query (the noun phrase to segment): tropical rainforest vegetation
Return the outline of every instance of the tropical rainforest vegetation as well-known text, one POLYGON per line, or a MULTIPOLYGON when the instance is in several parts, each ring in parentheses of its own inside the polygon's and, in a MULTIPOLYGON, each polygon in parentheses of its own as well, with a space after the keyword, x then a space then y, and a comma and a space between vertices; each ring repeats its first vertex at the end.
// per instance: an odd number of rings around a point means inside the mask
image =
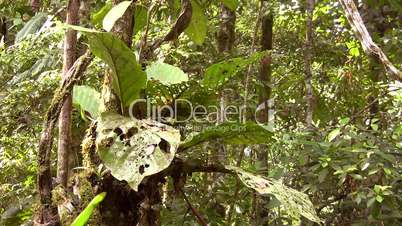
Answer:
POLYGON ((129 1, 111 0, 0 0, 0 225, 142 225, 379 225, 383 226, 402 225, 402 49, 402 5, 400 0, 136 0, 129 1))

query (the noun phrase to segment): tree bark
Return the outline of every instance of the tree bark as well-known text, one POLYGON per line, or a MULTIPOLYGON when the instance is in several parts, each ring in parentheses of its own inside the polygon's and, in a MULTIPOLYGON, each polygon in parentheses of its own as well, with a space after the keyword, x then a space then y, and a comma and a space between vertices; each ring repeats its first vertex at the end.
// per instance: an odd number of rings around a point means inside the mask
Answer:
POLYGON ((40 0, 31 0, 31 8, 33 13, 35 14, 39 11, 40 7, 40 0))
POLYGON ((314 105, 314 100, 312 82, 312 72, 311 65, 312 61, 313 43, 313 15, 315 0, 307 0, 307 7, 306 11, 307 15, 306 24, 306 37, 304 55, 305 77, 305 81, 306 95, 305 97, 307 106, 306 113, 306 124, 307 128, 312 128, 314 105))
MULTIPOLYGON (((270 115, 269 116, 271 106, 270 102, 272 90, 271 85, 272 70, 271 65, 271 52, 261 60, 259 72, 259 79, 262 85, 259 89, 259 103, 263 104, 264 108, 259 112, 258 119, 259 123, 268 123, 270 115)), ((261 31, 262 32, 261 39, 261 51, 272 50, 273 44, 273 18, 272 14, 267 14, 262 18, 261 31)), ((261 197, 256 200, 257 210, 256 217, 256 225, 267 225, 268 210, 264 205, 270 200, 265 197, 261 197)), ((268 168, 268 151, 266 145, 260 145, 259 148, 258 157, 258 161, 261 162, 261 165, 267 172, 268 168)))
MULTIPOLYGON (((71 120, 72 102, 72 98, 70 94, 66 99, 61 110, 59 118, 59 132, 58 149, 57 158, 58 162, 57 167, 57 178, 59 183, 65 188, 67 187, 68 175, 69 168, 68 164, 69 162, 69 155, 71 148, 71 120)), ((65 79, 68 74, 68 70, 72 67, 76 59, 77 31, 69 29, 65 35, 64 48, 63 73, 62 77, 65 79)), ((68 3, 67 10, 66 23, 68 24, 77 25, 79 20, 78 15, 80 3, 80 0, 70 0, 68 3)))
MULTIPOLYGON (((269 109, 270 107, 268 103, 271 97, 272 88, 271 87, 271 79, 272 75, 271 62, 271 54, 269 54, 261 60, 259 74, 259 79, 262 85, 259 90, 259 103, 264 105, 264 109, 259 115, 257 120, 261 123, 267 123, 269 119, 269 109)), ((262 32, 261 41, 261 51, 272 50, 273 28, 273 18, 271 14, 265 15, 262 19, 262 24, 261 28, 262 32)))

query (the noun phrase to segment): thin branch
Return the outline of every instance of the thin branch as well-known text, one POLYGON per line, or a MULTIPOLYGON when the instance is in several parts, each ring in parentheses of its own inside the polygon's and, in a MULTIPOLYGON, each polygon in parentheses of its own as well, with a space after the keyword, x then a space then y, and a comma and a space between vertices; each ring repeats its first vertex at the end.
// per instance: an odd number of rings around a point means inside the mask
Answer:
POLYGON ((180 172, 185 175, 188 175, 192 173, 199 172, 208 172, 212 173, 216 172, 235 175, 233 171, 226 169, 224 165, 218 164, 206 164, 200 160, 194 159, 190 159, 184 160, 180 158, 176 157, 175 157, 170 166, 164 170, 157 174, 161 177, 176 175, 179 171, 180 172))
POLYGON ((196 218, 199 224, 204 226, 208 226, 208 225, 202 216, 192 205, 182 189, 180 187, 178 188, 182 194, 184 199, 189 207, 189 208, 193 214, 196 218))
POLYGON ((182 0, 182 9, 180 14, 175 23, 168 33, 168 34, 165 35, 163 39, 157 41, 149 48, 152 53, 155 49, 159 48, 162 43, 168 41, 172 41, 178 38, 183 31, 187 28, 191 21, 192 15, 192 6, 190 0, 182 0))
MULTIPOLYGON (((146 25, 144 34, 142 38, 139 50, 139 63, 142 64, 145 57, 144 54, 144 50, 145 50, 147 46, 148 36, 150 24, 151 18, 152 20, 152 15, 154 11, 154 10, 158 8, 158 3, 154 4, 156 5, 152 5, 148 11, 146 25)), ((135 21, 134 22, 135 24, 135 21)))
MULTIPOLYGON (((228 225, 231 225, 231 223, 234 205, 235 205, 237 200, 235 198, 234 202, 230 205, 228 217, 228 225)), ((239 193, 241 186, 241 182, 239 178, 237 177, 236 176, 236 180, 235 191, 233 197, 237 197, 239 193)), ((236 164, 236 167, 240 167, 244 156, 244 150, 241 150, 239 158, 236 164)))
MULTIPOLYGON (((250 87, 252 65, 250 64, 248 67, 247 73, 246 74, 244 96, 243 109, 244 109, 242 118, 244 123, 245 122, 247 121, 247 115, 248 99, 250 87)), ((253 35, 252 43, 249 53, 250 51, 250 55, 255 52, 255 48, 258 35, 258 28, 263 16, 263 1, 261 1, 259 7, 257 19, 253 35)))

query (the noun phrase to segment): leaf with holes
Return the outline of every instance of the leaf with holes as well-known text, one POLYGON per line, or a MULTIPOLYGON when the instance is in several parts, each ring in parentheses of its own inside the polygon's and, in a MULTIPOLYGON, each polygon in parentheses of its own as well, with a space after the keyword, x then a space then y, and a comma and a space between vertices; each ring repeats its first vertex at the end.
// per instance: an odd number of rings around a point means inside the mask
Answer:
POLYGON ((258 61, 269 53, 265 51, 263 52, 258 52, 247 58, 240 57, 234 58, 217 63, 210 66, 206 69, 203 81, 203 84, 207 87, 214 89, 220 87, 227 82, 240 71, 244 69, 249 65, 258 61))
POLYGON ((197 134, 190 136, 182 143, 180 145, 179 149, 183 150, 202 143, 208 141, 215 139, 219 139, 223 142, 230 144, 264 144, 270 142, 273 132, 267 130, 261 126, 257 124, 253 123, 231 123, 227 122, 219 125, 210 127, 197 134))
POLYGON ((91 87, 82 85, 84 86, 74 86, 73 91, 73 104, 77 105, 83 110, 87 112, 89 112, 92 117, 93 118, 97 118, 99 115, 99 109, 101 98, 101 94, 97 91, 91 87))
POLYGON ((127 181, 131 188, 137 191, 139 185, 144 177, 155 174, 163 170, 169 166, 174 157, 180 141, 180 132, 172 127, 150 120, 137 120, 125 117, 115 114, 103 114, 98 124, 97 131, 98 135, 96 141, 97 150, 101 159, 114 177, 118 179, 127 181))
POLYGON ((185 73, 179 68, 175 66, 171 65, 161 62, 153 62, 148 68, 147 66, 146 72, 148 79, 154 79, 159 81, 163 84, 166 85, 177 84, 183 82, 188 81, 188 75, 185 73))
POLYGON ((262 176, 256 175, 245 171, 240 168, 231 166, 226 166, 227 169, 232 171, 236 173, 241 181, 248 187, 255 190, 262 195, 267 194, 275 196, 275 198, 279 200, 288 213, 291 215, 300 217, 301 215, 312 221, 320 224, 321 222, 320 218, 317 215, 313 205, 307 195, 303 193, 291 188, 284 185, 281 182, 271 178, 266 178, 262 176))
POLYGON ((193 0, 191 1, 192 11, 192 17, 189 25, 186 29, 185 32, 188 37, 195 43, 199 45, 203 44, 204 41, 206 36, 207 30, 207 19, 204 13, 204 9, 202 7, 197 1, 193 0))

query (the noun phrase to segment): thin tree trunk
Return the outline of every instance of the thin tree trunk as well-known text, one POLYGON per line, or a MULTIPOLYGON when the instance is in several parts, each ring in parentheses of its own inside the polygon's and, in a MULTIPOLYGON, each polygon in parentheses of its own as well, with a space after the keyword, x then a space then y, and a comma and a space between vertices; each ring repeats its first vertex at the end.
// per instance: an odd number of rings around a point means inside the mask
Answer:
MULTIPOLYGON (((229 55, 233 48, 234 43, 235 39, 235 31, 236 13, 222 4, 221 3, 220 28, 217 37, 217 43, 219 52, 221 57, 223 58, 227 55, 229 55)), ((224 90, 221 90, 219 99, 220 105, 220 109, 219 116, 217 120, 218 125, 225 122, 225 113, 226 103, 229 97, 226 95, 224 90)), ((222 163, 226 161, 226 148, 224 144, 216 144, 219 146, 218 153, 218 161, 222 162, 222 163)), ((214 176, 218 176, 218 174, 214 176)))
POLYGON ((32 11, 34 14, 38 12, 40 8, 40 0, 31 0, 31 7, 32 11))
POLYGON ((388 72, 397 80, 402 82, 402 73, 392 64, 384 53, 379 46, 374 43, 361 17, 353 0, 339 0, 343 8, 348 21, 357 38, 358 38, 362 45, 365 52, 369 57, 371 56, 375 58, 382 63, 388 72))
MULTIPOLYGON (((58 161, 57 168, 57 178, 59 183, 65 188, 67 187, 68 175, 69 168, 68 164, 69 162, 69 155, 71 147, 71 120, 72 102, 72 98, 70 94, 65 101, 62 108, 59 118, 59 129, 58 152, 57 157, 58 161)), ((68 73, 67 73, 74 63, 76 59, 77 33, 75 30, 68 30, 65 35, 64 48, 63 77, 65 79, 68 73)), ((80 0, 70 0, 68 3, 67 10, 66 23, 68 24, 77 25, 79 20, 78 15, 80 3, 80 0)))
MULTIPOLYGON (((253 65, 249 65, 245 78, 245 82, 244 87, 245 85, 243 104, 242 121, 245 122, 249 119, 248 111, 248 102, 250 87, 250 83, 252 75, 252 71, 253 65)), ((255 49, 258 36, 258 28, 262 19, 263 15, 263 3, 261 0, 258 10, 257 20, 256 20, 254 32, 253 34, 251 47, 249 51, 250 55, 255 52, 255 49)))
POLYGON ((68 72, 68 76, 62 82, 60 87, 56 91, 46 114, 46 118, 39 143, 38 152, 38 161, 37 186, 40 199, 39 207, 37 211, 37 215, 34 222, 41 225, 58 225, 59 221, 57 213, 57 209, 52 202, 52 196, 51 192, 52 188, 52 180, 50 160, 53 141, 53 131, 55 124, 57 121, 64 102, 71 92, 74 85, 82 79, 84 72, 91 61, 90 53, 84 55, 75 62, 72 69, 68 72))
MULTIPOLYGON (((262 85, 259 89, 259 103, 264 105, 264 109, 259 112, 258 119, 259 123, 268 123, 271 104, 267 103, 270 101, 272 92, 271 83, 272 72, 271 63, 271 54, 269 54, 261 60, 259 74, 259 79, 262 85)), ((262 31, 261 42, 261 50, 263 51, 272 50, 273 42, 273 16, 270 14, 263 16, 262 20, 261 31, 262 31)), ((269 200, 265 197, 261 197, 257 200, 256 205, 257 205, 256 222, 259 225, 267 225, 268 209, 264 206, 269 200)), ((264 170, 268 170, 268 154, 266 145, 259 145, 258 160, 261 164, 264 170)))
POLYGON ((313 112, 314 102, 312 82, 312 72, 311 65, 312 61, 313 43, 313 12, 314 8, 315 0, 307 0, 307 7, 306 11, 307 15, 306 26, 306 37, 304 55, 305 77, 306 96, 305 97, 307 106, 306 113, 306 124, 307 128, 311 128, 313 120, 313 112))
MULTIPOLYGON (((227 7, 221 4, 220 26, 219 31, 217 37, 217 44, 220 56, 224 58, 230 54, 233 48, 235 39, 235 33, 236 13, 227 7)), ((221 90, 220 95, 220 111, 218 120, 218 124, 226 122, 225 111, 229 97, 225 90, 221 90)), ((218 142, 219 143, 215 144, 218 148, 217 152, 218 156, 217 160, 221 163, 225 164, 227 161, 227 149, 226 145, 218 142)), ((222 173, 216 173, 212 175, 214 182, 212 186, 216 189, 217 181, 222 181, 222 173)), ((216 205, 220 205, 218 202, 216 205)))
POLYGON ((7 32, 8 34, 7 22, 7 18, 5 17, 0 17, 0 43, 3 42, 5 43, 6 42, 7 32))
MULTIPOLYGON (((259 79, 262 85, 259 90, 259 103, 264 104, 264 108, 259 115, 258 120, 261 123, 267 123, 269 118, 269 110, 268 101, 270 100, 272 91, 271 84, 272 71, 271 66, 271 54, 269 54, 262 59, 260 64, 259 79)), ((262 20, 262 24, 261 31, 262 29, 261 44, 261 51, 272 50, 273 28, 273 18, 270 14, 264 16, 262 20)))
POLYGON ((224 52, 228 53, 232 50, 235 39, 235 28, 236 16, 235 12, 223 5, 221 7, 221 20, 220 27, 217 39, 218 39, 218 47, 219 53, 223 54, 224 52))

